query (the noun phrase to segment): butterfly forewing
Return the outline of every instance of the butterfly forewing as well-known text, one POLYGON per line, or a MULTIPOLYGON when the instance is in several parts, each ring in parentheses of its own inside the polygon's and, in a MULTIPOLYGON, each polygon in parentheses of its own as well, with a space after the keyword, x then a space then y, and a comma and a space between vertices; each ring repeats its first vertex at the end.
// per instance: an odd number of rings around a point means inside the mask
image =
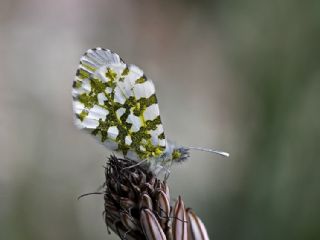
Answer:
POLYGON ((151 80, 146 77, 141 69, 134 65, 128 65, 124 63, 118 55, 106 49, 97 48, 88 50, 81 58, 80 62, 73 85, 73 106, 76 125, 80 128, 89 132, 109 149, 121 152, 127 157, 134 160, 146 160, 159 157, 165 152, 167 142, 165 138, 155 91, 154 85, 151 80))

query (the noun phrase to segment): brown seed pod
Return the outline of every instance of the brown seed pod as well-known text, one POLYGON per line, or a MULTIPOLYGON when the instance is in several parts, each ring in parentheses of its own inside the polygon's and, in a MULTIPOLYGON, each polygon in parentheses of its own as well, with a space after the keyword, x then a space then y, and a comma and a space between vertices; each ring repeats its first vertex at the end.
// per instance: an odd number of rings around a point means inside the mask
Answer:
POLYGON ((153 240, 158 239, 181 240, 196 239, 205 240, 209 239, 207 232, 204 225, 195 213, 190 209, 185 210, 184 203, 180 195, 174 206, 170 206, 170 200, 169 187, 167 183, 157 178, 150 172, 134 162, 127 159, 120 159, 111 155, 105 169, 105 174, 106 178, 104 195, 105 203, 105 209, 104 214, 106 225, 122 239, 144 239, 153 240))

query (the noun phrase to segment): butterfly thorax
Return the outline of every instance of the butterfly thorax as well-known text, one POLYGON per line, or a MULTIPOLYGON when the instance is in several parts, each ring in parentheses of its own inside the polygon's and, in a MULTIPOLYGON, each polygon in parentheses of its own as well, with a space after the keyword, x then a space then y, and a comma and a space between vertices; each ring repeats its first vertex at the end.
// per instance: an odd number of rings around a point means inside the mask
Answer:
POLYGON ((151 171, 156 172, 162 171, 164 169, 169 169, 173 163, 178 163, 182 162, 188 158, 189 156, 189 149, 184 147, 179 147, 169 141, 167 141, 167 146, 165 151, 160 157, 156 158, 148 159, 146 160, 147 164, 151 170, 151 171))
POLYGON ((185 160, 185 159, 189 157, 189 149, 184 147, 178 146, 174 143, 168 140, 167 142, 167 146, 164 153, 160 158, 159 161, 163 160, 163 162, 169 163, 171 164, 177 162, 181 162, 185 160))

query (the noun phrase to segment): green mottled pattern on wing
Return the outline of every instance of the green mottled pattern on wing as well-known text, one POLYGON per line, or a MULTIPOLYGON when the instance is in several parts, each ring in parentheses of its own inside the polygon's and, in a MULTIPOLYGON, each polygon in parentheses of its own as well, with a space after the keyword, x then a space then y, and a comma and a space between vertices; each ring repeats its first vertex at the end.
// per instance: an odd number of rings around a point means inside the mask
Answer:
POLYGON ((73 85, 73 104, 76 124, 81 128, 87 130, 106 146, 112 150, 119 151, 129 158, 136 160, 147 160, 160 157, 164 153, 166 146, 166 141, 160 117, 159 109, 153 83, 144 75, 142 70, 133 65, 128 65, 123 62, 118 55, 108 50, 97 48, 88 50, 81 59, 73 85))

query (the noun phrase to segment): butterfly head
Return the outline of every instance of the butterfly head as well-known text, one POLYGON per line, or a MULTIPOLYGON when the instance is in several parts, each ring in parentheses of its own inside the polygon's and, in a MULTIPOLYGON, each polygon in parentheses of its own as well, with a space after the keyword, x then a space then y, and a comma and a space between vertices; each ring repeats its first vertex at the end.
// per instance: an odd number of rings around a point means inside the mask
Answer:
POLYGON ((178 146, 174 143, 170 141, 167 141, 167 145, 166 150, 162 158, 163 159, 165 163, 170 163, 170 164, 174 162, 182 162, 188 158, 189 156, 189 149, 181 146, 178 146))
POLYGON ((167 145, 165 153, 162 155, 161 160, 162 158, 162 163, 167 164, 183 162, 184 161, 190 156, 189 153, 190 150, 194 150, 203 151, 220 155, 226 157, 230 156, 229 155, 228 153, 211 149, 200 147, 188 147, 178 146, 174 143, 170 141, 167 141, 167 145))
POLYGON ((187 148, 182 147, 178 147, 173 150, 171 154, 171 158, 173 162, 181 162, 185 160, 189 157, 189 149, 187 148))
POLYGON ((178 146, 177 146, 173 143, 171 141, 167 141, 167 145, 164 153, 159 157, 154 158, 150 161, 149 162, 149 169, 153 172, 157 174, 157 173, 165 171, 168 171, 173 163, 179 163, 185 161, 189 156, 189 149, 184 147, 178 146))

